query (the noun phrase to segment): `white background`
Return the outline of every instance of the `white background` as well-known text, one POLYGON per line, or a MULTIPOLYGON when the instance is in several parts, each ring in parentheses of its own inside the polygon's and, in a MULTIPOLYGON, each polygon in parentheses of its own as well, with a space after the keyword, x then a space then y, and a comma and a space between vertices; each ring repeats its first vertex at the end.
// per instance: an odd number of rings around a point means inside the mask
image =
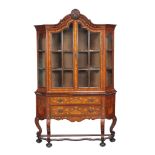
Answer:
MULTIPOLYGON (((0 3, 0 135, 0 154, 14 154, 18 155, 39 154, 51 154, 55 155, 64 154, 95 154, 99 155, 104 154, 108 155, 117 154, 124 154, 128 155, 135 154, 142 154, 147 155, 155 154, 154 144, 155 138, 155 105, 154 93, 155 87, 155 68, 154 70, 155 62, 155 5, 153 0, 81 0, 33 0, 1 0, 0 3), (53 142, 53 147, 49 149, 45 146, 45 141, 40 144, 35 143, 37 129, 34 124, 35 110, 35 96, 34 92, 36 88, 36 33, 33 25, 40 24, 52 24, 56 23, 66 15, 70 13, 73 8, 79 9, 81 13, 85 15, 95 23, 102 23, 117 24, 115 31, 115 87, 117 91, 116 106, 116 114, 119 119, 115 128, 117 141, 113 143, 106 141, 107 144, 105 148, 101 148, 98 142, 90 142, 86 141, 82 142, 53 142)), ((52 121, 52 133, 100 133, 99 121, 86 121, 79 123, 71 123, 68 121, 52 121)), ((42 123, 45 129, 45 122, 42 123)))

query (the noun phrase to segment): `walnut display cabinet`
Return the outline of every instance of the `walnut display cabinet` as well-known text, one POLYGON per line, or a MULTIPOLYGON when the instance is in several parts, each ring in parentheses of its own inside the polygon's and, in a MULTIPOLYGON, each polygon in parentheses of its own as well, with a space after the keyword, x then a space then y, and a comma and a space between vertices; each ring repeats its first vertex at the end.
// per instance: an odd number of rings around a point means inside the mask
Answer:
POLYGON ((116 91, 114 88, 114 33, 115 25, 107 24, 94 24, 83 15, 75 8, 71 13, 63 18, 58 24, 52 25, 37 25, 35 26, 37 33, 37 62, 38 84, 38 88, 36 91, 36 112, 35 123, 39 131, 37 133, 37 142, 39 143, 43 140, 47 141, 46 147, 51 147, 52 145, 51 141, 58 140, 101 140, 100 146, 105 146, 105 140, 108 139, 112 142, 114 142, 115 133, 113 129, 116 123, 115 108, 115 97, 116 91), (85 119, 101 119, 100 123, 101 129, 100 134, 84 134, 52 135, 50 127, 51 119, 61 120, 66 119, 72 122, 77 121, 79 122, 85 119), (104 134, 105 123, 105 119, 111 119, 112 121, 109 134, 104 134), (39 120, 46 120, 47 135, 43 135, 41 125, 40 127, 39 120), (79 139, 67 138, 65 137, 85 137, 79 139))

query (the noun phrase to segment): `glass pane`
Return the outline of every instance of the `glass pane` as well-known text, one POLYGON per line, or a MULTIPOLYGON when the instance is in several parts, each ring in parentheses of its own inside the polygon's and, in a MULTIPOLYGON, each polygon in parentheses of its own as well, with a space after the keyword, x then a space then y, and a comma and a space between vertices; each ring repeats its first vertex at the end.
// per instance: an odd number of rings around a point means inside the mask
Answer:
POLYGON ((100 66, 100 53, 98 52, 91 52, 90 55, 90 66, 93 68, 99 68, 100 66))
POLYGON ((38 52, 38 68, 40 68, 44 69, 45 67, 45 53, 43 52, 38 52))
POLYGON ((79 87, 88 87, 88 71, 79 71, 78 76, 78 83, 79 87))
POLYGON ((113 82, 112 77, 112 70, 107 70, 106 73, 106 80, 107 86, 111 86, 113 82))
POLYGON ((63 60, 64 65, 64 69, 73 69, 73 54, 70 52, 65 52, 67 53, 64 53, 63 59, 64 61, 63 60))
POLYGON ((62 49, 61 46, 61 32, 57 33, 52 33, 52 44, 51 42, 52 47, 52 51, 58 51, 62 49))
POLYGON ((45 85, 45 70, 43 69, 38 69, 38 86, 40 87, 44 87, 45 85))
POLYGON ((100 50, 100 33, 96 32, 98 33, 90 32, 90 49, 93 50, 100 50))
POLYGON ((98 71, 90 71, 90 87, 99 87, 100 77, 100 72, 98 71))
POLYGON ((78 26, 78 45, 79 51, 83 51, 88 50, 88 31, 87 30, 82 28, 80 24, 78 26))
POLYGON ((62 64, 62 59, 61 54, 62 56, 61 52, 57 53, 59 52, 52 52, 52 61, 51 59, 52 65, 52 69, 55 69, 63 67, 62 66, 62 65, 61 62, 62 64))
POLYGON ((45 34, 43 33, 39 33, 38 36, 38 50, 45 50, 45 34))
POLYGON ((110 31, 108 34, 107 32, 106 39, 106 49, 108 50, 112 50, 112 33, 110 31))
POLYGON ((73 71, 64 71, 64 87, 73 87, 73 71))
POLYGON ((112 39, 112 33, 110 32, 108 32, 106 36, 106 86, 112 86, 113 82, 113 69, 112 65, 113 67, 112 61, 113 63, 113 54, 112 47, 113 49, 112 45, 113 47, 112 42, 113 42, 112 39))
POLYGON ((112 51, 107 51, 106 56, 106 65, 107 69, 112 69, 112 51))
POLYGON ((53 87, 62 87, 62 71, 53 71, 52 74, 52 83, 53 87))
POLYGON ((73 47, 73 28, 72 23, 67 30, 66 28, 63 32, 63 50, 66 51, 72 51, 73 47))
POLYGON ((79 69, 84 68, 88 68, 88 52, 79 52, 78 55, 78 67, 79 69))

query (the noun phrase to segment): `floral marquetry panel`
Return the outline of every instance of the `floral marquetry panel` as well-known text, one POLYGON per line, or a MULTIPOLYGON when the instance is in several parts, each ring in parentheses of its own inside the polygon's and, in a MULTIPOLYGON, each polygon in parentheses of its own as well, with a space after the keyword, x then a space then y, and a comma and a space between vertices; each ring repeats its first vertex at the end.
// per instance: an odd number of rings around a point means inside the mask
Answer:
POLYGON ((97 105, 85 106, 86 105, 73 106, 70 105, 66 106, 51 106, 51 118, 58 119, 67 119, 71 121, 80 121, 87 118, 92 119, 99 118, 101 114, 101 106, 97 105))
POLYGON ((51 97, 50 100, 50 104, 52 105, 56 105, 71 104, 76 104, 74 105, 79 104, 101 104, 101 97, 97 96, 78 96, 74 97, 76 96, 71 97, 61 96, 59 97, 51 97))

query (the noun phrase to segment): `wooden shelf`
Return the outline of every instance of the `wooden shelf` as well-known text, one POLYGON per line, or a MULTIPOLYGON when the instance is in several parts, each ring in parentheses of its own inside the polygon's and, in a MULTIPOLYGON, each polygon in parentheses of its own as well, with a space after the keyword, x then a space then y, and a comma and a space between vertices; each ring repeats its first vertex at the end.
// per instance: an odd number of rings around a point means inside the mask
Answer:
POLYGON ((62 71, 64 69, 60 68, 53 68, 50 70, 55 71, 62 71))
POLYGON ((40 67, 37 69, 41 70, 45 70, 45 68, 40 68, 40 67))
POLYGON ((100 52, 100 50, 89 50, 89 52, 100 52))
POLYGON ((81 51, 77 51, 81 53, 86 52, 100 52, 100 50, 79 50, 81 51))
POLYGON ((91 67, 87 68, 78 68, 78 70, 98 70, 96 71, 100 70, 100 68, 96 68, 91 67))
POLYGON ((44 53, 46 51, 44 50, 38 50, 39 53, 44 53))
POLYGON ((61 50, 53 50, 50 52, 57 53, 61 53, 63 51, 61 50))
POLYGON ((100 68, 96 68, 90 67, 89 70, 98 70, 99 72, 100 68))
POLYGON ((86 68, 78 68, 79 71, 86 71, 84 70, 88 71, 90 69, 86 68))
POLYGON ((73 71, 73 69, 65 68, 62 70, 67 71, 73 71))
POLYGON ((73 53, 73 50, 63 50, 64 53, 73 53))

